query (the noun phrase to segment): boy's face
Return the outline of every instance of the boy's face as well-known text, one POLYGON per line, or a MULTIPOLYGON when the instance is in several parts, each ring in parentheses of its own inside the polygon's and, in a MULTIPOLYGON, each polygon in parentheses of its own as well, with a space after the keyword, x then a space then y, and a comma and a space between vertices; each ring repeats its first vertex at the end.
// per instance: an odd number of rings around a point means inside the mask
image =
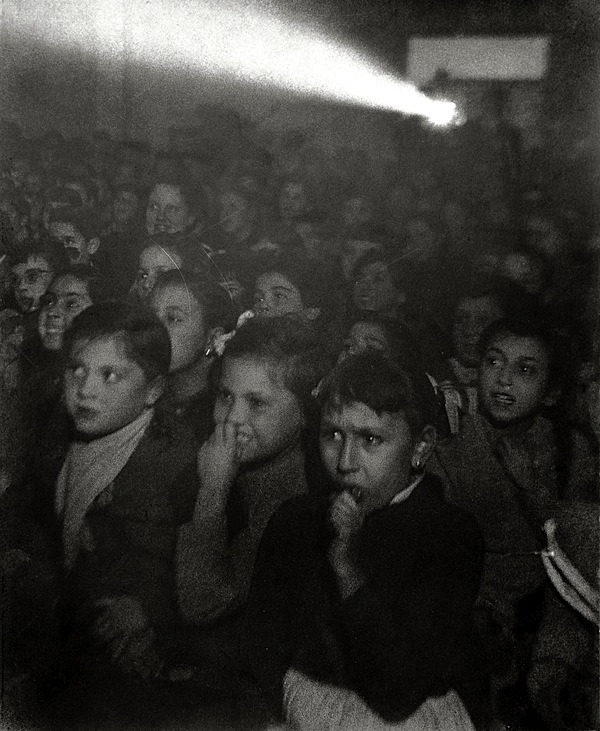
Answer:
POLYGON ((168 330, 171 343, 171 355, 170 372, 177 372, 196 362, 203 354, 206 337, 203 311, 201 306, 193 295, 186 290, 185 286, 169 285, 161 287, 152 294, 150 304, 152 309, 168 330))
POLYGON ((44 349, 56 351, 62 347, 64 333, 77 315, 92 304, 87 287, 87 283, 71 275, 64 275, 55 279, 42 299, 42 305, 38 325, 38 330, 44 349))
POLYGON ((13 282, 15 299, 22 312, 33 312, 39 307, 41 298, 48 288, 53 275, 52 270, 45 258, 37 255, 28 256, 27 262, 17 264, 12 267, 13 282))
POLYGON ((156 184, 151 192, 146 209, 146 225, 147 233, 151 235, 159 232, 174 233, 184 231, 192 222, 192 218, 185 200, 178 186, 166 184, 156 184))
POLYGON ((90 240, 90 242, 86 241, 85 237, 78 231, 72 223, 64 222, 51 222, 49 225, 49 232, 51 236, 62 244, 70 260, 71 264, 80 264, 89 265, 91 261, 91 257, 98 247, 95 244, 95 239, 90 240))
POLYGON ((148 383, 142 368, 127 357, 122 343, 116 337, 111 336, 90 340, 76 341, 70 352, 65 377, 65 399, 67 410, 78 432, 88 437, 97 438, 115 432, 135 420, 147 408, 155 403, 162 391, 157 383, 148 383))
POLYGON ((219 222, 222 228, 226 233, 234 235, 238 232, 244 231, 252 224, 255 213, 247 200, 242 196, 232 192, 221 194, 219 201, 219 222))
POLYGON ((479 361, 478 343, 482 333, 488 326, 502 317, 502 310, 493 297, 484 296, 475 298, 465 298, 459 304, 455 312, 452 337, 455 357, 463 366, 474 368, 478 365, 479 361))
POLYGON ((535 414, 547 396, 549 368, 548 352, 543 344, 537 339, 509 334, 501 334, 488 345, 480 366, 479 385, 482 410, 492 421, 502 426, 507 426, 521 421, 535 414))
POLYGON ((398 294, 388 268, 385 263, 376 261, 362 268, 354 285, 354 304, 359 310, 380 313, 384 314, 390 312, 398 301, 398 294))
POLYGON ((304 307, 300 292, 288 279, 278 272, 267 272, 259 276, 256 281, 254 297, 254 310, 257 315, 268 317, 274 317, 292 313, 303 313, 304 307))
POLYGON ((396 414, 385 412, 380 416, 364 403, 356 402, 345 404, 327 401, 322 410, 320 433, 320 450, 323 463, 329 475, 340 491, 347 491, 353 496, 364 515, 389 503, 396 493, 408 486, 414 443, 409 426, 401 412, 396 414))
POLYGON ((227 422, 236 426, 238 454, 241 463, 249 463, 273 457, 299 438, 304 421, 301 409, 294 394, 272 375, 275 367, 249 356, 229 357, 225 354, 214 412, 214 418, 217 425, 227 422))
POLYGON ((162 272, 181 268, 183 263, 181 257, 172 249, 168 249, 159 245, 153 245, 144 249, 141 253, 139 259, 138 271, 134 288, 140 298, 144 299, 148 297, 154 286, 158 275, 162 272))

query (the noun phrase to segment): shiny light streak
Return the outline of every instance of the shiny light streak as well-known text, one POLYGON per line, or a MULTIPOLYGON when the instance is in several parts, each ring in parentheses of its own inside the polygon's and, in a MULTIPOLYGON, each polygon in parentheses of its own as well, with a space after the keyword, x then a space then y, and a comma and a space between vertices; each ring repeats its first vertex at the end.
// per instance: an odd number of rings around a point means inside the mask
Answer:
POLYGON ((286 14, 279 8, 267 2, 250 3, 242 0, 238 3, 209 0, 104 0, 88 1, 62 0, 55 5, 51 23, 40 22, 39 12, 25 6, 13 22, 13 32, 35 38, 45 44, 64 49, 74 49, 113 60, 119 56, 134 64, 139 64, 164 70, 184 71, 214 78, 229 78, 302 95, 367 107, 422 116, 439 126, 451 123, 455 110, 452 102, 431 99, 408 82, 399 79, 365 54, 342 43, 330 34, 286 14), (88 20, 82 23, 83 14, 88 20))

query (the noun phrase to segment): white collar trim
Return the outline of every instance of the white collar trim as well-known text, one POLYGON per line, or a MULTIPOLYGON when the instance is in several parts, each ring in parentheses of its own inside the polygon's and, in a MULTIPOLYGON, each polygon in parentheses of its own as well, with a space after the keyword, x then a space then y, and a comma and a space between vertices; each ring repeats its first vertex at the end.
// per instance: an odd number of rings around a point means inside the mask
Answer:
POLYGON ((425 474, 421 474, 406 488, 395 495, 391 500, 389 504, 390 505, 396 504, 405 501, 411 495, 415 488, 419 485, 423 478, 425 474))

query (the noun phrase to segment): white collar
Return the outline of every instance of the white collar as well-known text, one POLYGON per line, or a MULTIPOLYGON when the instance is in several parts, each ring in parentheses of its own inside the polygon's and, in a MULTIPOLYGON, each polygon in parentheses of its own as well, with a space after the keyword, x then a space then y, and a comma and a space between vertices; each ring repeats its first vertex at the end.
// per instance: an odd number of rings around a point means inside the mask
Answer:
POLYGON ((421 474, 406 488, 398 493, 393 497, 389 503, 389 505, 397 504, 406 500, 411 495, 415 488, 419 485, 423 478, 425 474, 421 474))

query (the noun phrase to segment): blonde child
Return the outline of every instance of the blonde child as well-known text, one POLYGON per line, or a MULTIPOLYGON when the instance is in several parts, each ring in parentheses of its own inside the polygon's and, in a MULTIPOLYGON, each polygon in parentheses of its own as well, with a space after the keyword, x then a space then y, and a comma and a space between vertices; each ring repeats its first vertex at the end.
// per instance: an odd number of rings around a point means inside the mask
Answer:
POLYGON ((177 563, 179 608, 188 622, 205 625, 239 608, 246 599, 258 544, 269 518, 284 500, 307 491, 304 467, 303 432, 307 424, 312 391, 323 374, 319 344, 311 332, 294 318, 254 318, 239 329, 226 347, 219 369, 216 401, 214 409, 215 429, 198 454, 200 487, 192 521, 179 530, 177 563))

